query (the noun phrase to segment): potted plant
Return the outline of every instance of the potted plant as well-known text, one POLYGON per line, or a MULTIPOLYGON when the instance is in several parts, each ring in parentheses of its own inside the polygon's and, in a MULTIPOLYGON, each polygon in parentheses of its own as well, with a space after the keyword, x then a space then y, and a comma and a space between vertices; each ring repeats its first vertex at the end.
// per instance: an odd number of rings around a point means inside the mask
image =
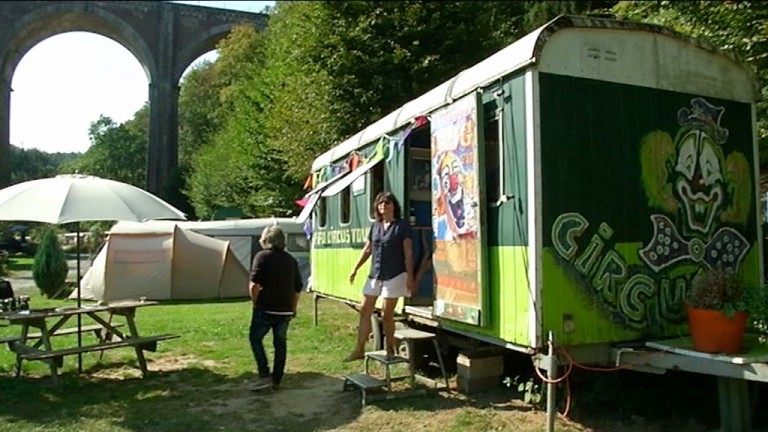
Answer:
POLYGON ((742 351, 743 339, 751 313, 761 315, 765 312, 763 290, 751 287, 746 287, 738 273, 722 269, 712 269, 699 272, 694 278, 689 292, 685 300, 685 305, 694 349, 704 352, 734 354, 742 351))

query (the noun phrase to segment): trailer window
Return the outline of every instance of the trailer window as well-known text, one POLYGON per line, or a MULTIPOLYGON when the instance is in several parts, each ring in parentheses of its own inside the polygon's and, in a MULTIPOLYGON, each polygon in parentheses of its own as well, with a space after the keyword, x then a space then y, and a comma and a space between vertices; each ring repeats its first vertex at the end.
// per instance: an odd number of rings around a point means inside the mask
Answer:
POLYGON ((375 210, 373 204, 376 196, 383 191, 384 185, 384 167, 385 163, 378 163, 368 173, 370 179, 369 183, 369 216, 371 220, 375 220, 375 210))
POLYGON ((351 208, 351 198, 350 196, 351 188, 347 187, 340 192, 340 207, 341 205, 340 214, 340 224, 349 224, 350 220, 351 208))
POLYGON ((287 234, 286 245, 286 250, 290 252, 309 252, 309 247, 308 241, 305 234, 287 234))
POLYGON ((318 202, 316 209, 317 215, 318 227, 325 227, 327 224, 327 213, 326 204, 327 198, 321 197, 318 202))

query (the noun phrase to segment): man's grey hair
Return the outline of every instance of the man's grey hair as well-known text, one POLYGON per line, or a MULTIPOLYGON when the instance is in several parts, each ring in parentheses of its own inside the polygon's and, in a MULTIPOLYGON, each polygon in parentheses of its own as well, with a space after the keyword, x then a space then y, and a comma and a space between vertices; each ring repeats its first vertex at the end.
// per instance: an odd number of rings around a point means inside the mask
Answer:
POLYGON ((284 249, 286 242, 285 236, 282 228, 276 225, 266 227, 263 231, 260 238, 260 244, 263 249, 284 249))

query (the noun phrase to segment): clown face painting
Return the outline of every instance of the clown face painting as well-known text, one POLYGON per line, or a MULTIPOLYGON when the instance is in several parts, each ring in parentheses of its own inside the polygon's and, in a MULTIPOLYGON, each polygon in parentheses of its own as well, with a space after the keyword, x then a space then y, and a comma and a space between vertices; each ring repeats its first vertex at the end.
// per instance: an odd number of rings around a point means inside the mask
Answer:
POLYGON ((472 229, 472 223, 473 211, 470 205, 471 199, 467 193, 466 188, 468 177, 461 162, 454 153, 445 153, 438 164, 439 186, 439 194, 440 198, 444 204, 444 214, 450 233, 453 238, 466 234, 472 229))
POLYGON ((726 156, 723 149, 728 139, 728 130, 719 125, 725 110, 698 97, 691 100, 691 106, 679 109, 677 118, 680 128, 674 141, 667 133, 657 132, 647 135, 641 147, 646 192, 650 203, 664 213, 650 216, 654 226, 654 237, 640 252, 640 258, 656 272, 678 262, 702 263, 706 268, 722 268, 736 272, 750 245, 741 233, 725 224, 738 226, 746 221, 752 191, 747 180, 751 174, 744 155, 735 151, 726 156))

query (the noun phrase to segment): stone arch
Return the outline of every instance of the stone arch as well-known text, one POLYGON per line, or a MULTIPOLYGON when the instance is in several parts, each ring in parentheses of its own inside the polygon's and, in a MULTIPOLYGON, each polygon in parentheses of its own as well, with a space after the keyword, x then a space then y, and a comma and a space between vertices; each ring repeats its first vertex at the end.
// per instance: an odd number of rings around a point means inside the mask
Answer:
POLYGON ((213 28, 199 35, 199 37, 191 41, 185 49, 178 54, 178 67, 174 72, 177 82, 181 79, 182 75, 193 62, 202 55, 215 49, 218 42, 225 38, 237 24, 228 24, 213 28))
POLYGON ((111 39, 123 46, 139 61, 147 75, 148 82, 151 82, 151 71, 156 69, 155 60, 148 46, 136 30, 118 17, 104 10, 97 10, 87 13, 80 11, 62 11, 60 6, 47 6, 22 17, 9 28, 5 29, 3 36, 10 36, 6 41, 6 37, 0 37, 0 43, 14 49, 2 57, 2 73, 3 79, 10 83, 16 68, 24 55, 36 45, 46 39, 59 34, 76 31, 82 31, 97 34, 111 39))
POLYGON ((178 87, 181 76, 188 66, 201 55, 215 48, 216 43, 225 37, 235 25, 243 23, 250 24, 263 32, 269 16, 259 13, 239 12, 165 2, 41 1, 18 1, 3 3, 3 13, 0 17, 0 107, 0 188, 10 183, 10 109, 11 79, 21 59, 36 44, 54 35, 72 31, 86 31, 107 37, 127 48, 144 68, 149 83, 150 125, 147 161, 147 190, 165 195, 171 173, 178 165, 178 87))

